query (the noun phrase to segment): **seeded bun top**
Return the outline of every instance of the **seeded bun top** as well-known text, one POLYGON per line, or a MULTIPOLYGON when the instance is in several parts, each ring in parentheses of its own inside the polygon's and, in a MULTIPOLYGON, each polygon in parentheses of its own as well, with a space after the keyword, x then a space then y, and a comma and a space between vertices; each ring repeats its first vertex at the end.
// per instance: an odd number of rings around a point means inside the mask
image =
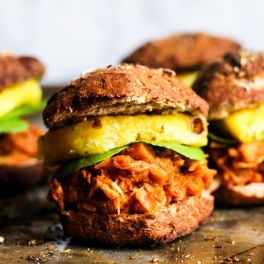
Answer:
POLYGON ((240 49, 240 44, 234 41, 225 38, 217 37, 202 33, 195 34, 178 34, 170 36, 169 37, 149 42, 140 47, 122 61, 129 63, 136 63, 151 67, 157 68, 162 67, 172 69, 178 72, 181 71, 198 70, 202 65, 208 61, 224 54, 227 52, 231 52, 240 49))
POLYGON ((201 98, 188 86, 176 78, 174 71, 163 69, 152 69, 142 66, 124 64, 117 66, 112 66, 103 69, 99 69, 85 73, 79 78, 70 82, 67 86, 54 94, 49 100, 43 114, 43 119, 46 126, 51 129, 61 127, 67 124, 82 121, 91 116, 114 115, 156 114, 172 114, 178 112, 189 112, 192 114, 200 113, 206 116, 208 111, 208 104, 201 98))
POLYGON ((8 54, 0 53, 0 91, 4 88, 11 85, 22 82, 28 79, 29 78, 35 78, 39 79, 44 73, 45 69, 42 63, 35 58, 26 56, 16 57, 8 54))
POLYGON ((223 118, 234 111, 254 106, 264 102, 264 53, 260 52, 255 52, 240 50, 240 51, 229 53, 209 64, 201 71, 197 79, 193 85, 193 89, 203 98, 209 103, 209 112, 208 116, 209 120, 218 119, 223 118))

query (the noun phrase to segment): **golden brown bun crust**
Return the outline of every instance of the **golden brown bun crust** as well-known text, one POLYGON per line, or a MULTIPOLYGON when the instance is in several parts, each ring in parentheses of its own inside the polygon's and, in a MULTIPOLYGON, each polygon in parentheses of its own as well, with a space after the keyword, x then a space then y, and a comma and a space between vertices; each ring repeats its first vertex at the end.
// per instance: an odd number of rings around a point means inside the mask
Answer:
POLYGON ((233 186, 229 188, 223 186, 218 189, 214 194, 217 203, 222 204, 237 206, 259 205, 263 205, 264 203, 264 183, 252 183, 247 185, 241 186, 233 186))
POLYGON ((26 56, 17 57, 10 55, 0 54, 0 92, 4 87, 8 86, 25 81, 29 78, 40 78, 44 73, 45 69, 42 63, 35 58, 26 56))
POLYGON ((20 193, 33 186, 48 178, 48 173, 43 167, 43 162, 34 158, 30 158, 29 160, 21 164, 17 165, 0 165, 0 196, 9 195, 20 193))
POLYGON ((136 63, 156 68, 162 67, 172 69, 176 71, 180 71, 197 70, 206 62, 224 54, 227 52, 231 52, 239 49, 241 45, 236 42, 228 39, 217 37, 202 33, 195 34, 181 34, 169 36, 169 37, 149 42, 140 47, 122 61, 129 63, 136 63))
POLYGON ((85 242, 97 242, 110 245, 119 246, 127 245, 144 246, 150 246, 161 245, 172 241, 177 238, 191 233, 204 223, 211 213, 213 209, 214 201, 213 197, 207 193, 205 191, 201 198, 193 197, 189 198, 186 202, 182 202, 171 204, 165 209, 159 210, 155 215, 145 214, 133 214, 129 215, 125 214, 104 215, 94 214, 84 212, 66 211, 60 211, 59 214, 65 233, 77 240, 85 242))
POLYGON ((207 103, 193 92, 191 88, 176 78, 174 72, 170 70, 160 69, 150 69, 144 66, 123 64, 124 65, 110 67, 89 72, 78 79, 74 80, 65 87, 53 95, 49 100, 43 114, 43 118, 45 125, 49 128, 53 128, 60 127, 69 123, 83 121, 87 117, 91 116, 110 115, 126 115, 150 113, 157 114, 171 114, 177 112, 201 113, 207 116, 208 107, 207 103))
POLYGON ((210 120, 223 118, 232 112, 241 109, 256 105, 264 102, 264 53, 260 52, 253 52, 241 50, 236 52, 227 54, 221 58, 207 65, 200 73, 197 79, 193 85, 193 89, 203 98, 209 103, 209 112, 208 119, 210 120))

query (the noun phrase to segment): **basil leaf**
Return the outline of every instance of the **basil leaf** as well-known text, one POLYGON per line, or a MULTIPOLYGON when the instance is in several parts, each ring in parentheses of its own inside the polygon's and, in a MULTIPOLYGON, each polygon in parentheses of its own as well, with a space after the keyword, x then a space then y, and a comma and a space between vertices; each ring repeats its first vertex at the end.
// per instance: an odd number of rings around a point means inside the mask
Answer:
POLYGON ((36 104, 29 105, 31 104, 23 105, 21 106, 16 108, 3 117, 1 119, 0 117, 0 122, 3 120, 11 119, 19 117, 22 117, 30 115, 37 113, 41 111, 45 108, 46 104, 46 101, 44 100, 42 101, 41 101, 36 104))
POLYGON ((208 137, 213 140, 220 143, 229 144, 235 144, 239 142, 240 141, 234 140, 236 139, 224 138, 220 137, 216 135, 211 132, 208 132, 208 137))
MULTIPOLYGON (((110 150, 101 154, 95 155, 89 157, 76 160, 66 163, 62 164, 60 168, 58 169, 56 173, 56 177, 59 178, 65 176, 74 172, 84 167, 86 167, 97 163, 102 161, 107 158, 109 158, 125 149, 128 145, 126 145, 121 147, 110 150)), ((200 160, 204 160, 205 158, 204 152, 203 152, 201 148, 197 147, 187 146, 179 144, 166 142, 147 142, 141 141, 147 144, 150 144, 157 147, 163 147, 174 150, 176 152, 191 159, 200 160)))
POLYGON ((27 130, 29 126, 28 122, 22 119, 17 118, 14 118, 6 120, 1 120, 0 123, 0 133, 15 133, 25 131, 27 130))
POLYGON ((205 156, 203 151, 201 148, 192 146, 188 146, 175 143, 165 142, 158 142, 155 141, 151 142, 146 142, 144 143, 150 144, 154 146, 163 147, 173 150, 178 153, 184 156, 194 160, 204 160, 205 158, 205 156))
POLYGON ((30 105, 24 105, 14 109, 6 115, 0 118, 0 133, 15 133, 25 131, 29 128, 28 122, 20 118, 26 116, 34 114, 43 110, 46 104, 46 101, 41 101, 36 104, 30 105))
POLYGON ((125 149, 127 146, 128 145, 113 149, 112 149, 106 152, 96 155, 91 156, 86 158, 79 159, 65 163, 57 170, 56 175, 59 179, 62 176, 64 176, 74 172, 84 167, 86 167, 97 163, 109 158, 125 149))

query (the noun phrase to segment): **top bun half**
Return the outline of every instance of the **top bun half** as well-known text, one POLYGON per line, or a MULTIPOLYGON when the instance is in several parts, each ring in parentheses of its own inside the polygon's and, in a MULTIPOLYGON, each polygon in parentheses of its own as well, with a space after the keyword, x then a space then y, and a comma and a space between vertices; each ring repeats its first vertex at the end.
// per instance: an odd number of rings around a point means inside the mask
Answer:
POLYGON ((225 54, 223 57, 217 59, 206 66, 199 74, 193 86, 193 90, 208 102, 209 106, 208 120, 222 119, 235 111, 256 106, 264 102, 264 52, 257 52, 240 50, 235 52, 225 54))
POLYGON ((37 59, 33 57, 26 56, 22 56, 18 57, 8 54, 4 53, 0 53, 0 91, 6 87, 15 84, 25 81, 30 78, 34 78, 39 79, 41 78, 45 71, 45 68, 43 64, 37 59))
POLYGON ((137 49, 124 59, 123 62, 130 63, 136 63, 155 68, 162 67, 172 69, 178 72, 184 71, 197 70, 207 62, 226 53, 235 51, 241 48, 240 44, 233 40, 221 37, 214 36, 202 33, 197 33, 195 34, 177 34, 169 36, 168 37, 148 42, 137 49))
POLYGON ((93 117, 107 115, 125 115, 148 114, 173 114, 179 112, 188 112, 191 114, 201 114, 206 116, 208 112, 208 105, 206 101, 201 98, 188 86, 176 78, 175 72, 165 69, 152 69, 143 66, 126 64, 116 66, 110 66, 106 68, 87 72, 77 79, 72 81, 66 86, 54 94, 49 100, 43 114, 43 119, 46 126, 51 129, 59 128, 68 124, 84 121, 89 117, 93 117))

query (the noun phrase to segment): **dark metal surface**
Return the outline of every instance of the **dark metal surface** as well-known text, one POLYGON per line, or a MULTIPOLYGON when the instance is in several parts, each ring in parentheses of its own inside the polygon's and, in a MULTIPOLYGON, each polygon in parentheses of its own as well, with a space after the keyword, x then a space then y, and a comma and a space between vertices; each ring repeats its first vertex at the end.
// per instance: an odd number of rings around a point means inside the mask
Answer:
POLYGON ((12 197, 0 199, 0 236, 4 238, 3 242, 0 246, 0 263, 109 263, 129 263, 133 264, 140 263, 193 263, 197 264, 202 263, 264 263, 264 207, 232 209, 216 209, 205 225, 192 234, 161 247, 151 248, 111 248, 95 247, 91 245, 78 245, 73 243, 69 238, 65 238, 54 207, 46 198, 47 194, 47 187, 42 186, 23 194, 12 197))
MULTIPOLYGON (((216 263, 264 263, 264 207, 240 208, 216 208, 206 224, 192 234, 161 247, 151 248, 106 248, 89 245, 78 245, 64 236, 54 205, 46 199, 47 193, 47 186, 39 186, 34 189, 14 197, 0 197, 0 264, 13 263, 83 263, 114 264, 129 263, 133 264, 146 263, 193 263, 197 264, 216 263)), ((32 118, 41 125, 41 115, 32 118)), ((55 89, 45 91, 46 95, 55 89)))

